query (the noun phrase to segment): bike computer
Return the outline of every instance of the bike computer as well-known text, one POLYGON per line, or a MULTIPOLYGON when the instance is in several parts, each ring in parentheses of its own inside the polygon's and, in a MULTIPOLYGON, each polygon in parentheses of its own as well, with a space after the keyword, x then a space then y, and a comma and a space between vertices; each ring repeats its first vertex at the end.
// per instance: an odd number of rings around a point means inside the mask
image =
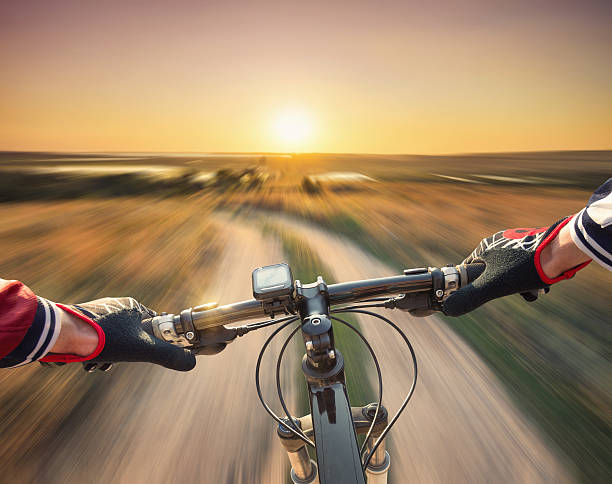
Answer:
POLYGON ((284 263, 271 265, 257 268, 253 271, 252 275, 253 295, 256 300, 263 301, 268 301, 276 299, 288 297, 293 293, 294 285, 291 270, 288 264, 284 263))

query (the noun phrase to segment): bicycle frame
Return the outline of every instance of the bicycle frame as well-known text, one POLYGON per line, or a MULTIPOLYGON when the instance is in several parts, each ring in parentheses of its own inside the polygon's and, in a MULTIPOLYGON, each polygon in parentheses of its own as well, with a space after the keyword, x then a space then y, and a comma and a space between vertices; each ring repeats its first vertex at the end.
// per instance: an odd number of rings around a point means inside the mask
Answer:
MULTIPOLYGON (((305 443, 289 431, 285 425, 278 425, 277 434, 287 453, 291 466, 291 476, 294 483, 299 484, 315 484, 319 482, 318 469, 316 463, 310 459, 305 443)), ((385 442, 383 441, 376 450, 366 470, 367 484, 386 484, 388 471, 390 467, 390 455, 385 449, 385 442)), ((371 404, 364 407, 351 407, 351 414, 352 422, 357 434, 366 434, 369 430, 375 417, 377 404, 371 404)), ((385 407, 381 406, 378 412, 369 443, 366 449, 366 454, 370 452, 373 442, 377 439, 388 424, 388 413, 385 407)), ((312 414, 293 420, 306 436, 310 438, 313 436, 313 421, 312 414)))
POLYGON ((300 315, 302 335, 306 352, 303 359, 302 368, 308 384, 310 404, 317 456, 319 478, 321 482, 343 484, 365 484, 358 444, 349 401, 345 385, 344 360, 341 354, 334 344, 333 326, 329 317, 329 294, 327 286, 320 276, 317 282, 309 285, 296 284, 296 305, 300 315))
MULTIPOLYGON (((371 450, 371 445, 387 425, 387 411, 382 407, 377 411, 377 403, 364 407, 351 407, 345 384, 344 360, 334 343, 333 327, 329 315, 329 290, 320 276, 315 284, 303 285, 296 280, 296 306, 301 319, 301 331, 306 352, 303 358, 302 367, 308 386, 311 414, 300 419, 285 419, 285 425, 279 425, 278 434, 286 450, 292 467, 291 476, 295 484, 329 483, 346 484, 365 484, 366 480, 362 467, 362 459, 357 440, 357 433, 365 433, 372 430, 366 454, 371 450), (317 455, 317 466, 311 461, 305 444, 287 428, 291 426, 314 438, 317 455)), ((386 484, 390 459, 383 442, 376 451, 367 467, 368 482, 386 484)))

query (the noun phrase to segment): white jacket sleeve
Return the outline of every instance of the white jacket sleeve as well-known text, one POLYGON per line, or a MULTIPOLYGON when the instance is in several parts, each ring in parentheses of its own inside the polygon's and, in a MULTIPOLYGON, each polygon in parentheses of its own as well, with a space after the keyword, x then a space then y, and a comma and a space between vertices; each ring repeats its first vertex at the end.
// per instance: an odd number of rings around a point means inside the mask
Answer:
POLYGON ((583 252, 603 266, 612 271, 612 177, 594 192, 585 208, 574 216, 570 227, 572 240, 583 252))

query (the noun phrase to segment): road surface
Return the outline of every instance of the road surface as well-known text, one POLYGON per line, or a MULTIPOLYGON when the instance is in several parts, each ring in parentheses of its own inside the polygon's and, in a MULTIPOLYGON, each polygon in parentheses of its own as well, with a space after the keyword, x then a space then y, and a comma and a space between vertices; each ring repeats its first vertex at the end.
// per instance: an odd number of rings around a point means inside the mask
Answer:
MULTIPOLYGON (((69 432, 56 436, 50 447, 54 449, 37 480, 52 483, 127 483, 280 484, 286 482, 286 458, 275 436, 275 425, 258 403, 253 380, 255 362, 260 348, 270 329, 241 337, 218 356, 198 358, 197 369, 184 375, 148 365, 120 365, 112 391, 103 392, 95 406, 73 414, 69 432)), ((569 482, 568 474, 556 454, 516 409, 499 382, 478 356, 437 318, 415 319, 400 313, 392 313, 413 342, 420 363, 420 379, 415 396, 391 435, 392 466, 390 483, 524 483, 569 482)), ((251 297, 250 272, 254 267, 284 260, 280 242, 263 235, 254 223, 221 217, 217 220, 225 233, 225 251, 216 269, 215 285, 203 289, 201 302, 215 300, 224 303, 251 297)), ((393 272, 349 242, 314 227, 307 227, 311 243, 339 281, 386 275, 393 272)), ((363 320, 362 327, 380 356, 385 379, 385 403, 393 411, 402 398, 404 388, 399 383, 409 384, 410 359, 398 339, 376 322, 363 320)), ((304 233, 305 225, 284 217, 279 223, 286 229, 304 233)), ((273 396, 271 379, 264 384, 267 395, 273 396)), ((274 363, 270 358, 263 366, 270 372, 274 363)))

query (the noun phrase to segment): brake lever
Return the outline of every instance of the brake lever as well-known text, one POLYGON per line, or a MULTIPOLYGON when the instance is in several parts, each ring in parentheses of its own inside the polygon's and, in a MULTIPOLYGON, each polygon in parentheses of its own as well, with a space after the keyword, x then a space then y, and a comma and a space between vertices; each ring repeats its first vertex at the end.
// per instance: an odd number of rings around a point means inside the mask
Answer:
POLYGON ((107 372, 113 367, 113 363, 97 362, 90 362, 84 361, 86 362, 82 362, 83 370, 89 373, 92 373, 96 371, 107 372))
POLYGON ((197 345, 190 348, 196 355, 212 355, 217 354, 225 349, 226 346, 243 333, 239 327, 234 327, 220 326, 207 329, 199 332, 197 345))
MULTIPOLYGON (((449 265, 441 268, 430 267, 427 269, 416 269, 416 271, 423 272, 427 271, 431 274, 432 282, 432 290, 424 293, 409 293, 390 299, 384 303, 386 308, 407 311, 412 315, 416 317, 423 317, 431 315, 438 311, 442 311, 442 301, 452 292, 459 288, 462 275, 466 280, 466 276, 462 272, 462 268, 454 265, 449 265)), ((403 271, 406 274, 413 274, 415 269, 403 271)))
MULTIPOLYGON (((96 370, 104 372, 108 371, 113 367, 113 363, 107 362, 97 362, 84 361, 82 364, 83 370, 88 373, 92 373, 96 371, 96 370)), ((40 365, 44 367, 56 368, 59 367, 64 366, 68 363, 64 362, 45 362, 39 361, 40 365)))
POLYGON ((213 345, 201 346, 193 349, 194 354, 201 356, 205 355, 206 356, 216 355, 222 351, 228 346, 224 343, 218 343, 213 345))
POLYGON ((414 316, 419 317, 429 316, 439 310, 436 307, 436 302, 434 301, 429 293, 407 293, 390 299, 384 302, 385 309, 399 309, 403 311, 407 311, 414 316))
POLYGON ((544 287, 546 288, 522 292, 519 294, 528 302, 533 302, 537 300, 540 295, 548 294, 550 291, 550 287, 544 287))

